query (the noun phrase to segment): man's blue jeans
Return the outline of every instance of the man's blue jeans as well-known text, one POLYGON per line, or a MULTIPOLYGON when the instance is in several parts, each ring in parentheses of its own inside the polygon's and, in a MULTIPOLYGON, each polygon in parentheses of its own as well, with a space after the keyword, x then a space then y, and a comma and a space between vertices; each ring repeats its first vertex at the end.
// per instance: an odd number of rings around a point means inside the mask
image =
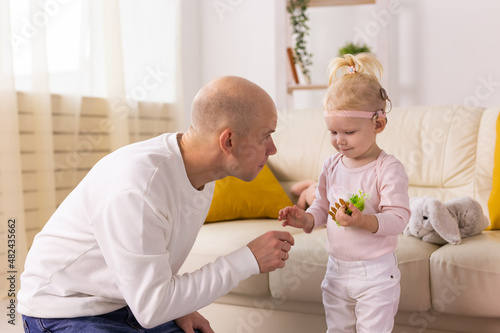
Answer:
MULTIPOLYGON (((27 333, 77 333, 133 333, 142 332, 147 333, 184 333, 184 331, 176 325, 174 321, 171 321, 156 327, 149 329, 143 328, 137 321, 128 307, 123 308, 107 314, 96 316, 69 318, 54 319, 36 318, 23 316, 24 331, 27 333)), ((199 329, 194 332, 200 333, 199 329)))

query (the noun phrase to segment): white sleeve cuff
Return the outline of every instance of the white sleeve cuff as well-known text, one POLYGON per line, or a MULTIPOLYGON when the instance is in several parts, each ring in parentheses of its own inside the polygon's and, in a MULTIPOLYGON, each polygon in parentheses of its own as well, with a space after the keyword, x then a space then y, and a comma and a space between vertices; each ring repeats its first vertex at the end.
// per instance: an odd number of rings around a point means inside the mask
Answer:
POLYGON ((240 273, 240 280, 245 279, 253 275, 259 274, 260 272, 259 266, 257 261, 251 250, 246 246, 245 246, 225 256, 225 259, 230 263, 232 267, 236 267, 240 273))

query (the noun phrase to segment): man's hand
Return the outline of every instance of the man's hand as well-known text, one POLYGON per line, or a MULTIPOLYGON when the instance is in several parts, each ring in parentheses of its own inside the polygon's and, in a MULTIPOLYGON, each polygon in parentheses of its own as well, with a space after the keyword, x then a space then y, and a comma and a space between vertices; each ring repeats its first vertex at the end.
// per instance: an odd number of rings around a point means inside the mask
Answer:
POLYGON ((203 333, 215 333, 210 326, 209 322, 203 316, 197 312, 192 313, 187 315, 179 318, 175 320, 176 324, 186 333, 194 333, 194 329, 198 329, 203 333))
POLYGON ((282 268, 285 266, 285 262, 289 257, 288 253, 294 243, 294 239, 289 232, 281 231, 269 231, 252 241, 247 245, 254 255, 259 265, 260 273, 265 273, 273 271, 278 268, 282 268))

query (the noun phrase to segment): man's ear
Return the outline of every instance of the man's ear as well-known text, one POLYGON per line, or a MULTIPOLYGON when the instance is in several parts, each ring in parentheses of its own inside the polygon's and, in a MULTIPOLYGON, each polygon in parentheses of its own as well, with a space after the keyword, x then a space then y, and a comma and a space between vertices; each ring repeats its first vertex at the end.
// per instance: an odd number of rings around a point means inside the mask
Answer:
POLYGON ((228 155, 231 154, 233 147, 233 136, 234 134, 231 129, 226 129, 220 134, 219 139, 219 144, 221 149, 224 153, 228 155))

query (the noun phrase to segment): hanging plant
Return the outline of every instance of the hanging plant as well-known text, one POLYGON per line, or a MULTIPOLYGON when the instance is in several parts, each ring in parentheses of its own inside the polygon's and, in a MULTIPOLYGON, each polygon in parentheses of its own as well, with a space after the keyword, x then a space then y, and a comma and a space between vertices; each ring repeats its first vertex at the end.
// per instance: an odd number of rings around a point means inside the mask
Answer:
POLYGON ((294 58, 294 63, 299 65, 302 73, 309 84, 310 81, 310 73, 309 68, 312 64, 312 54, 307 51, 306 42, 305 38, 309 33, 309 28, 308 24, 309 18, 306 12, 310 0, 289 0, 287 6, 287 10, 290 15, 290 22, 292 26, 295 43, 294 50, 295 51, 294 58))

